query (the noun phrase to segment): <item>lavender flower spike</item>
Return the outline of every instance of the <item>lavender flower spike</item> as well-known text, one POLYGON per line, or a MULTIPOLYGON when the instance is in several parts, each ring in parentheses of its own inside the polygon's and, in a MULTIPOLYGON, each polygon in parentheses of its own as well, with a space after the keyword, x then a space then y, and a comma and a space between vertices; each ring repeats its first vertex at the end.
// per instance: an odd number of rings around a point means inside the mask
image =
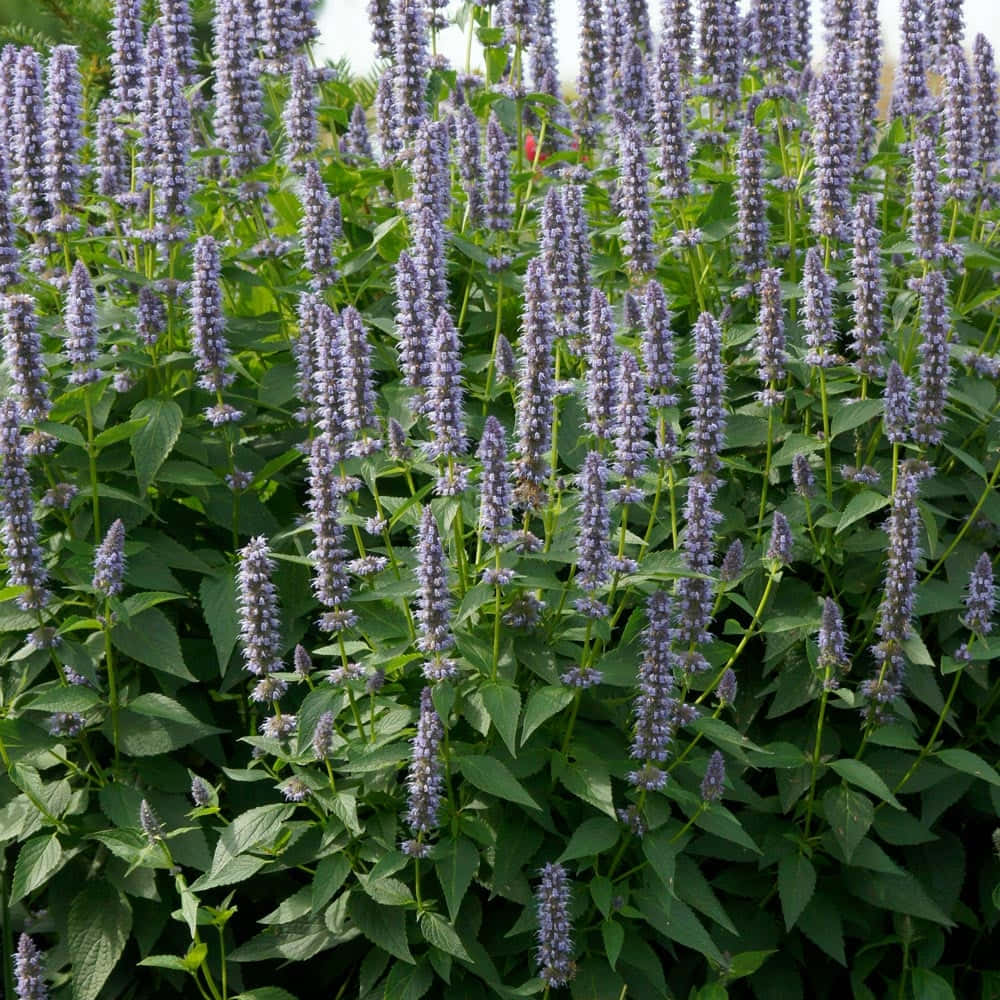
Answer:
POLYGON ((63 231, 75 228, 76 222, 69 214, 78 201, 82 169, 79 156, 83 141, 83 102, 77 49, 70 45, 59 45, 54 48, 49 59, 45 139, 44 145, 47 189, 52 215, 49 225, 51 229, 63 231))
MULTIPOLYGON (((620 377, 615 438, 614 471, 630 483, 640 478, 644 470, 649 450, 649 443, 646 439, 648 428, 648 413, 646 380, 633 354, 627 351, 622 353, 619 369, 620 377)), ((628 493, 629 497, 634 493, 641 495, 641 490, 633 486, 628 493)))
POLYGON ((846 646, 846 640, 840 608, 835 601, 828 597, 824 601, 818 638, 819 655, 818 664, 822 670, 845 671, 850 664, 846 646))
POLYGON ((0 486, 3 542, 10 586, 26 586, 27 591, 16 598, 18 606, 25 610, 36 610, 45 606, 49 596, 45 586, 47 574, 43 564, 43 554, 37 538, 38 532, 31 492, 31 479, 27 467, 17 402, 8 398, 0 403, 0 486))
POLYGON ((616 122, 618 137, 618 152, 620 161, 619 192, 622 220, 622 242, 626 265, 626 269, 633 278, 640 277, 652 271, 654 267, 654 250, 648 186, 649 173, 642 141, 635 123, 625 115, 619 115, 616 122))
POLYGON ((6 294, 9 289, 20 281, 19 269, 20 255, 17 246, 10 193, 10 179, 4 150, 0 147, 0 296, 6 294))
POLYGON ((461 343, 453 321, 447 310, 442 309, 438 315, 430 343, 431 356, 428 383, 426 411, 433 439, 426 446, 427 455, 434 459, 445 457, 457 457, 465 452, 467 444, 465 429, 464 392, 462 379, 461 343))
POLYGON ((659 149, 660 178, 665 196, 669 198, 680 198, 685 196, 690 188, 690 174, 688 158, 688 139, 685 118, 685 109, 677 61, 674 50, 664 41, 658 50, 656 81, 656 126, 659 149))
POLYGON ((423 511, 419 530, 417 576, 419 587, 416 616, 421 627, 417 645, 423 653, 440 654, 453 646, 455 640, 451 633, 451 597, 448 585, 446 561, 436 519, 431 507, 427 506, 423 511))
MULTIPOLYGON (((408 802, 406 821, 411 830, 419 837, 433 831, 438 824, 444 781, 440 756, 440 745, 444 732, 443 724, 434 707, 431 687, 425 686, 422 690, 420 700, 420 713, 412 746, 412 758, 407 778, 408 802)), ((418 853, 411 845, 410 853, 418 853)))
POLYGON ((315 160, 309 160, 305 166, 299 196, 303 211, 301 230, 303 254, 305 266, 310 275, 310 285, 319 292, 330 287, 339 279, 333 249, 333 243, 336 236, 334 221, 334 203, 320 174, 318 165, 315 160))
POLYGON ((191 292, 191 306, 192 350, 195 356, 195 368, 201 374, 197 384, 208 390, 218 392, 233 382, 234 376, 225 371, 229 353, 224 331, 225 323, 222 306, 222 292, 220 283, 221 265, 218 244, 212 235, 203 235, 195 243, 191 292))
POLYGON ((591 144, 596 136, 597 121, 604 109, 607 91, 608 63, 607 38, 601 0, 579 0, 580 48, 580 70, 577 88, 578 95, 577 112, 580 133, 586 145, 591 144))
POLYGON ((809 349, 804 360, 810 365, 825 368, 836 364, 838 360, 835 353, 829 353, 836 343, 836 334, 833 321, 833 294, 836 280, 825 269, 821 254, 815 246, 807 251, 803 272, 803 317, 806 330, 805 340, 809 349))
POLYGON ((266 538, 257 535, 240 551, 237 582, 240 626, 245 668, 256 677, 263 678, 280 668, 280 626, 276 588, 271 579, 274 568, 266 538))
MULTIPOLYGON (((346 569, 347 551, 343 543, 344 529, 340 521, 340 504, 336 464, 328 439, 323 435, 314 440, 309 458, 308 507, 313 524, 314 544, 309 556, 313 564, 313 592, 322 606, 333 612, 339 612, 350 596, 350 586, 346 569)), ((325 625, 350 624, 349 617, 325 619, 325 625)))
POLYGON ((10 295, 2 303, 4 325, 3 350, 17 399, 25 419, 30 420, 44 419, 51 409, 48 390, 44 380, 46 371, 41 352, 41 342, 37 329, 34 299, 27 295, 10 295))
POLYGON ((978 636, 985 636, 991 633, 993 629, 992 619, 996 604, 996 591, 992 563, 988 554, 982 553, 969 576, 967 594, 965 600, 966 612, 962 619, 963 624, 978 636))
POLYGON ((48 990, 45 984, 44 968, 40 949, 28 935, 22 933, 19 938, 17 949, 13 956, 14 985, 16 994, 19 1000, 48 1000, 48 990))
POLYGON ((481 464, 479 531, 484 541, 491 544, 503 544, 509 537, 513 521, 512 512, 513 499, 511 485, 511 475, 506 456, 507 448, 503 425, 491 414, 485 422, 477 456, 481 464))
POLYGON ((717 750, 712 753, 709 759, 700 789, 702 800, 706 803, 716 802, 722 798, 725 782, 725 761, 722 753, 717 750))
POLYGON ((426 387, 428 376, 427 354, 429 345, 425 344, 426 330, 430 326, 427 308, 426 292, 421 274, 409 253, 402 251, 399 256, 395 269, 396 311, 395 321, 398 340, 399 361, 404 384, 423 393, 426 387))
POLYGON ((138 113, 143 81, 143 33, 141 15, 141 0, 115 0, 110 39, 112 74, 112 94, 116 115, 132 116, 138 113))
POLYGON ((536 258, 529 263, 525 281, 525 303, 520 342, 521 353, 516 401, 515 428, 518 456, 517 469, 519 501, 533 508, 540 499, 539 486, 549 471, 549 454, 553 416, 554 394, 552 355, 556 331, 542 259, 536 258))
POLYGON ((784 399, 784 392, 777 387, 785 380, 785 365, 786 359, 784 321, 780 285, 780 269, 766 268, 760 272, 760 307, 756 348, 759 363, 758 376, 764 387, 758 394, 758 400, 766 407, 780 405, 784 399))
POLYGON ((970 198, 975 188, 975 165, 979 159, 978 146, 978 131, 973 102, 973 89, 968 63, 964 52, 959 45, 953 45, 946 49, 943 74, 944 78, 945 166, 948 179, 947 195, 962 200, 970 198))
POLYGON ((671 724, 673 697, 675 658, 670 648, 671 636, 672 604, 668 592, 660 590, 653 593, 646 604, 648 624, 643 635, 643 653, 638 672, 639 691, 634 704, 635 730, 629 756, 639 762, 655 761, 660 762, 667 760, 673 733, 671 724))
MULTIPOLYGON (((711 573, 715 562, 715 531, 722 517, 713 506, 714 483, 709 483, 697 475, 689 480, 685 509, 686 527, 683 544, 685 566, 692 571, 706 575, 711 573)), ((679 645, 699 644, 709 640, 708 627, 711 621, 712 595, 712 581, 698 577, 680 577, 676 583, 677 625, 674 638, 679 645)), ((693 662, 695 669, 707 669, 708 663, 698 654, 698 659, 693 662)))
POLYGON ((193 192, 193 181, 189 164, 189 156, 192 132, 191 112, 176 65, 168 61, 164 66, 158 85, 155 129, 150 137, 151 151, 155 157, 152 180, 153 184, 155 217, 159 225, 157 236, 164 240, 180 240, 186 233, 185 221, 189 210, 188 202, 193 192))
POLYGON ((709 313, 701 313, 693 330, 695 353, 695 367, 691 381, 692 405, 688 412, 692 419, 690 430, 691 466, 696 472, 713 473, 721 467, 719 453, 724 443, 726 418, 724 407, 725 373, 721 355, 721 331, 715 319, 709 313))
POLYGON ((855 366, 862 375, 868 377, 880 377, 883 370, 882 361, 885 353, 884 336, 884 288, 880 255, 881 235, 876 223, 877 211, 874 199, 868 195, 861 195, 858 200, 854 221, 853 285, 854 291, 854 327, 852 331, 852 349, 856 359, 855 366))
POLYGON ((573 952, 569 907, 571 892, 568 877, 562 865, 549 863, 541 869, 541 880, 536 891, 536 903, 538 918, 538 938, 537 961, 540 977, 547 987, 555 988, 566 985, 576 974, 576 965, 572 958, 573 952))
POLYGON ((617 349, 615 344, 613 320, 609 303, 603 292, 595 288, 591 294, 587 348, 586 392, 588 415, 588 430, 600 439, 609 439, 612 435, 617 393, 617 349))
POLYGON ((773 517, 772 530, 766 554, 767 560, 771 562, 773 566, 787 565, 791 562, 793 543, 791 528, 785 515, 779 511, 775 511, 773 517))
POLYGON ((944 410, 947 403, 950 368, 948 342, 950 334, 950 317, 947 302, 947 278, 941 271, 931 271, 921 282, 921 327, 922 339, 919 349, 921 357, 920 376, 917 392, 914 426, 914 439, 920 443, 939 444, 943 437, 944 410))
POLYGON ((492 112, 487 124, 485 153, 486 161, 484 179, 484 215, 486 229, 493 231, 503 231, 511 229, 513 207, 511 199, 509 143, 497 116, 492 112))
POLYGON ((413 139, 428 113, 426 103, 427 75, 429 67, 427 14, 425 4, 416 0, 395 0, 394 31, 395 83, 395 100, 399 143, 403 146, 413 139))
POLYGON ((610 520, 605 489, 606 473, 604 461, 599 452, 590 450, 585 459, 579 477, 580 501, 578 519, 577 562, 577 583, 583 591, 591 592, 596 590, 609 580, 611 575, 611 557, 608 538, 610 527, 610 520))
POLYGON ((744 274, 755 275, 766 266, 767 252, 768 228, 762 171, 763 167, 763 152, 760 132, 753 124, 747 124, 743 130, 738 149, 738 183, 737 192, 738 214, 738 238, 744 274))
POLYGON ((650 395, 650 406, 659 407, 675 405, 677 401, 676 388, 679 381, 674 373, 674 336, 671 324, 671 317, 666 296, 659 282, 651 281, 646 286, 643 307, 642 354, 650 395))
POLYGON ((941 207, 942 193, 938 178, 939 165, 936 150, 936 138, 929 124, 922 124, 912 146, 912 184, 910 233, 918 255, 922 260, 931 261, 937 260, 941 254, 941 207))
POLYGON ((120 517, 112 523, 102 543, 96 550, 94 560, 93 588, 102 597, 106 599, 119 594, 123 585, 126 562, 124 549, 125 539, 125 527, 120 517))
POLYGON ((82 261, 77 261, 71 271, 64 313, 64 323, 67 334, 65 345, 67 358, 75 368, 69 377, 70 384, 85 384, 98 379, 98 373, 94 365, 98 352, 96 304, 94 290, 88 269, 82 261))
POLYGON ((812 144, 814 152, 815 172, 811 202, 812 214, 812 228, 815 233, 829 239, 844 239, 848 234, 848 227, 845 223, 850 213, 850 183, 855 152, 855 143, 852 134, 853 123, 844 105, 851 82, 839 73, 830 70, 817 76, 809 95, 808 105, 812 126, 812 144))
POLYGON ((973 87, 975 114, 979 132, 979 152, 982 169, 988 177, 1000 154, 1000 111, 997 104, 997 75, 993 47, 983 34, 977 34, 973 48, 973 87))
POLYGON ((884 398, 883 418, 884 432, 888 440, 893 444, 902 444, 911 438, 913 421, 912 398, 912 382, 904 373, 897 361, 893 360, 890 365, 887 374, 884 398))
POLYGON ((15 200, 29 233, 38 234, 51 214, 46 179, 46 158, 43 146, 44 134, 44 107, 41 63, 37 52, 28 46, 19 51, 14 69, 12 102, 10 120, 12 145, 11 168, 15 200))
POLYGON ((377 425, 375 410, 375 393, 372 373, 371 346, 366 333, 361 315, 354 307, 347 306, 342 313, 342 350, 341 387, 347 431, 353 438, 350 450, 354 456, 367 456, 380 449, 382 442, 367 433, 377 425))
POLYGON ((128 166, 126 162, 126 141, 124 132, 115 119, 115 105, 109 97, 98 104, 96 133, 94 145, 97 173, 96 192, 106 198, 115 198, 125 193, 128 189, 128 166))

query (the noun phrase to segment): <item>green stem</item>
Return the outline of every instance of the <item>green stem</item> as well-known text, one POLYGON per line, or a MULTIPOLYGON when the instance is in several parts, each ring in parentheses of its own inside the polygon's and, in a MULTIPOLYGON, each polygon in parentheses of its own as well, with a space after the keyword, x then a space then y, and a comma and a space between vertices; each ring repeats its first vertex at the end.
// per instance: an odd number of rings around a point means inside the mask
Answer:
POLYGON ((119 698, 111 635, 111 616, 110 599, 105 604, 103 630, 105 645, 105 663, 108 677, 109 699, 112 722, 115 772, 119 770, 119 698))
POLYGON ((813 749, 811 765, 810 784, 806 806, 806 812, 804 828, 804 839, 808 842, 814 806, 816 785, 820 756, 822 734, 829 692, 828 687, 831 669, 827 663, 824 673, 824 679, 813 749))
POLYGON ((94 427, 92 406, 90 398, 90 386, 84 390, 85 412, 87 435, 87 450, 92 503, 94 534, 94 540, 95 546, 99 546, 102 540, 99 505, 98 478, 96 459, 96 452, 94 446, 94 427))

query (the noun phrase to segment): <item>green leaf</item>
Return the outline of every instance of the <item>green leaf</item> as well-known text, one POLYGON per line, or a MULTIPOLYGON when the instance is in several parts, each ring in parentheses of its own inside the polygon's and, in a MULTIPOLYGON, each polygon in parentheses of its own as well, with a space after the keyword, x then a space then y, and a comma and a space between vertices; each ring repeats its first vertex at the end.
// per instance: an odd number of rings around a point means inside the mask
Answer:
POLYGON ((239 621, 237 609, 237 597, 234 571, 230 569, 217 576, 204 577, 201 583, 199 592, 203 616, 208 626, 218 658, 220 676, 224 675, 239 636, 239 621))
MULTIPOLYGON (((120 746, 122 751, 132 756, 152 756, 185 746, 207 736, 225 731, 202 722, 180 704, 164 695, 156 693, 148 693, 135 698, 120 714, 119 727, 120 746)), ((105 719, 105 727, 107 731, 111 723, 105 719)))
POLYGON ((911 969, 911 982, 913 994, 913 1000, 955 1000, 955 994, 947 981, 936 973, 924 968, 918 968, 911 969))
POLYGON ((736 979, 752 975, 759 970, 770 956, 776 953, 775 950, 758 950, 754 951, 742 952, 733 956, 727 972, 727 978, 736 979))
POLYGON ((614 970, 621 951, 625 936, 624 927, 616 921, 606 920, 601 923, 602 942, 610 965, 614 970))
POLYGON ((541 811, 540 807, 517 780, 504 763, 494 758, 483 755, 470 755, 461 758, 461 771, 470 784, 483 791, 530 808, 541 811))
POLYGON ((545 721, 559 712, 571 703, 574 697, 573 691, 565 686, 550 685, 535 689, 529 697, 525 708, 521 736, 522 747, 538 727, 542 725, 545 721))
POLYGON ((239 994, 232 998, 232 1000, 298 1000, 293 994, 282 988, 276 987, 260 987, 239 994))
POLYGON ((836 903, 824 892, 814 896, 799 918, 798 925, 803 934, 807 937, 818 947, 841 965, 847 966, 840 911, 836 903))
POLYGON ((132 410, 132 417, 146 419, 145 426, 132 438, 131 447, 140 495, 145 495, 156 476, 157 472, 173 448, 180 434, 183 423, 183 412, 175 401, 155 398, 142 399, 132 410))
POLYGON ((11 890, 10 904, 15 903, 43 885, 63 864, 63 852, 59 841, 55 835, 46 833, 34 837, 23 844, 20 849, 15 866, 11 890))
POLYGON ((834 413, 831 425, 831 440, 847 430, 851 430, 868 422, 881 414, 883 407, 882 400, 856 400, 848 404, 840 404, 834 413))
POLYGON ((619 839, 620 831, 619 824, 606 817, 593 817, 586 820, 575 829, 566 848, 557 860, 561 862, 599 854, 615 845, 619 839))
POLYGON ((823 798, 824 814, 846 857, 849 862, 854 851, 871 826, 874 816, 874 808, 868 798, 842 785, 828 791, 823 798))
POLYGON ((68 914, 68 944, 73 976, 72 984, 74 1000, 96 1000, 123 952, 132 926, 132 911, 125 897, 103 877, 88 883, 73 901, 68 914))
POLYGON ((249 855, 232 856, 226 855, 217 866, 213 863, 212 871, 198 878, 191 886, 192 890, 199 892, 222 886, 237 884, 245 881, 257 873, 268 862, 264 859, 249 855))
POLYGON ((94 438, 93 445, 96 451, 134 436, 146 423, 146 418, 139 418, 120 423, 104 430, 94 438))
POLYGON ((435 864, 436 873, 444 895, 450 917, 453 922, 457 917, 462 902, 479 864, 479 854, 475 845, 467 837, 443 842, 438 849, 444 853, 435 864))
POLYGON ((187 681, 196 680, 185 665, 176 628, 159 608, 151 608, 131 618, 128 623, 121 622, 112 629, 112 642, 117 649, 134 660, 156 670, 187 681))
POLYGON ((402 909, 382 907, 364 893, 352 892, 348 904, 348 913, 359 930, 372 942, 395 957, 412 964, 415 962, 409 948, 406 932, 406 914, 402 909))
POLYGON ((137 963, 139 966, 170 969, 175 971, 190 972, 188 966, 184 959, 178 956, 162 954, 164 955, 151 955, 137 963))
POLYGON ((908 873, 898 875, 850 868, 842 873, 844 883, 850 893, 879 909, 886 909, 925 919, 946 926, 953 926, 953 922, 930 897, 917 879, 908 873))
POLYGON ((60 712, 86 712, 100 703, 100 696, 90 688, 80 685, 72 685, 67 687, 60 686, 40 692, 30 703, 28 707, 34 711, 42 711, 51 713, 60 712))
POLYGON ((889 505, 889 498, 870 490, 865 490, 852 498, 841 515, 835 533, 839 534, 855 522, 889 505))
POLYGON ((420 928, 426 940, 431 944, 443 951, 457 958, 467 961, 472 960, 453 927, 440 915, 432 912, 426 912, 421 915, 420 928))
POLYGON ((647 891, 636 895, 636 905, 648 923, 661 933, 682 945, 697 951, 714 963, 724 964, 721 952, 689 906, 676 898, 670 903, 669 914, 659 899, 647 891))
POLYGON ((398 963, 394 964, 385 982, 384 993, 379 994, 381 1000, 421 1000, 434 983, 434 973, 429 964, 422 963, 415 966, 398 963))
POLYGON ((312 885, 311 896, 311 907, 314 913, 319 913, 340 889, 346 880, 351 870, 351 863, 345 854, 339 853, 322 859, 317 865, 312 885))
POLYGON ((1000 775, 987 762, 977 755, 967 750, 955 748, 938 751, 935 756, 944 763, 955 770, 981 779, 995 786, 1000 786, 1000 775))
POLYGON ((518 690, 510 685, 488 682, 479 689, 489 715, 512 757, 516 757, 517 745, 517 728, 521 705, 521 698, 518 690))
POLYGON ((903 809, 883 779, 868 765, 861 761, 849 758, 830 762, 831 769, 848 783, 853 784, 877 796, 898 809, 903 809))
POLYGON ((643 851, 654 872, 672 896, 674 892, 674 883, 677 857, 683 845, 681 841, 672 841, 672 831, 662 828, 645 835, 642 840, 643 851))
POLYGON ((812 864, 804 855, 796 853, 782 858, 778 868, 778 887, 781 906, 787 931, 791 930, 813 895, 816 885, 816 873, 812 864))

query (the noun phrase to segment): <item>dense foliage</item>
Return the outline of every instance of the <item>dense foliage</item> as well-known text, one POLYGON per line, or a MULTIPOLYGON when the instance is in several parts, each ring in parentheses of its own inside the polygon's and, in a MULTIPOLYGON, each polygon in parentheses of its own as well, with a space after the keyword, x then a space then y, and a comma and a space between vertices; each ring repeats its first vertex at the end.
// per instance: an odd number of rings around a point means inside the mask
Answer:
POLYGON ((645 0, 581 0, 581 74, 569 105, 555 75, 551 0, 449 9, 442 0, 372 0, 372 30, 385 67, 375 85, 312 64, 310 0, 218 0, 207 47, 197 42, 187 0, 116 0, 96 42, 0 53, 0 289, 3 293, 0 510, 7 587, 0 594, 0 897, 5 995, 24 999, 200 996, 214 1000, 570 996, 580 999, 996 996, 1000 696, 994 616, 998 530, 998 113, 993 51, 982 36, 965 52, 960 0, 904 0, 901 60, 887 121, 879 121, 880 39, 875 0, 829 0, 824 57, 813 62, 807 0, 758 0, 745 18, 733 0, 665 2, 663 30, 651 31, 645 0), (454 69, 433 53, 441 30, 464 30, 486 46, 482 73, 454 69))

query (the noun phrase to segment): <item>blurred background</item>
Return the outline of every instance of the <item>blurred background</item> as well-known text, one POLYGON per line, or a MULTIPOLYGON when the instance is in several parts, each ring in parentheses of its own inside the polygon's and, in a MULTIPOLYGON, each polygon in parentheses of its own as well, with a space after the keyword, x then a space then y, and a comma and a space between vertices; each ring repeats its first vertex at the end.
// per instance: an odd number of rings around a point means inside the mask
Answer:
MULTIPOLYGON (((102 47, 110 16, 111 0, 0 0, 0 33, 5 41, 38 42, 44 37, 59 41, 79 42, 85 51, 102 47)), ((320 6, 318 17, 321 33, 317 55, 336 61, 345 59, 356 74, 368 74, 376 63, 366 14, 367 0, 325 0, 320 6)), ((555 0, 556 30, 561 75, 564 82, 572 86, 576 76, 578 43, 577 0, 555 0)), ((965 0, 966 37, 969 48, 976 33, 985 33, 995 46, 1000 45, 1000 0, 965 0)), ((881 0, 885 55, 888 62, 894 62, 898 51, 899 25, 899 0, 881 0)), ((453 25, 439 36, 438 47, 457 66, 464 67, 466 44, 463 30, 453 25)), ((200 40, 205 47, 210 44, 209 25, 212 5, 209 0, 191 0, 200 40)), ((821 1, 813 0, 814 50, 817 57, 822 53, 821 1)), ((659 20, 659 2, 651 0, 650 9, 655 29, 659 20)), ((473 48, 473 69, 479 62, 478 48, 473 48)), ((749 0, 742 0, 742 7, 749 7, 749 0)), ((149 0, 149 8, 156 9, 153 0, 149 0)))

